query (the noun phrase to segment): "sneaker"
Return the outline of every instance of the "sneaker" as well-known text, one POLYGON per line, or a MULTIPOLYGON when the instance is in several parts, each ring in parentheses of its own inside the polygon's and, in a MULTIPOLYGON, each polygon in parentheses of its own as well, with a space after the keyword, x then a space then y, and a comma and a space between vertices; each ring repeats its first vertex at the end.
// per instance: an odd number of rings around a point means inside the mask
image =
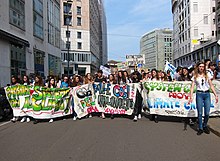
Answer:
POLYGON ((92 118, 92 116, 93 115, 89 114, 89 118, 92 118))
POLYGON ((16 122, 16 118, 14 116, 11 120, 11 122, 14 122, 12 123, 16 122))
POLYGON ((189 119, 189 125, 194 125, 196 123, 192 121, 192 119, 189 119))
POLYGON ((210 131, 208 127, 207 126, 203 128, 204 133, 209 134, 210 134, 210 131))
POLYGON ((38 122, 39 121, 35 119, 33 123, 33 124, 37 124, 38 122))
POLYGON ((135 116, 133 120, 135 123, 137 120, 137 116, 135 116))
POLYGON ((27 116, 26 122, 29 123, 30 122, 30 118, 28 117, 27 116))
POLYGON ((74 121, 78 120, 77 119, 74 115, 73 120, 74 121))
POLYGON ((201 130, 200 128, 197 133, 197 135, 201 135, 203 132, 202 128, 201 130))
POLYGON ((140 113, 138 116, 138 119, 142 119, 140 118, 142 117, 140 113))
POLYGON ((103 112, 101 116, 103 120, 104 118, 105 120, 105 114, 103 112))
POLYGON ((26 121, 26 117, 23 117, 20 122, 22 123, 26 121))
POLYGON ((156 115, 154 118, 154 122, 157 123, 158 123, 158 117, 156 115))
POLYGON ((51 119, 50 118, 49 123, 52 123, 53 121, 53 119, 51 119))

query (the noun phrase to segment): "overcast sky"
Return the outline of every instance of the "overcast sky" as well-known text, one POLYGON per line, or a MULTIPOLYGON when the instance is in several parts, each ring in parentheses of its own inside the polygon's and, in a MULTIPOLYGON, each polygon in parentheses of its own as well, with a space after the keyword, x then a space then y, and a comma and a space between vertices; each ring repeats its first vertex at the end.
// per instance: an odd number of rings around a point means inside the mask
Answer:
POLYGON ((172 28, 172 19, 171 4, 171 0, 104 0, 105 4, 105 8, 107 20, 108 38, 108 60, 116 60, 125 61, 125 55, 130 54, 139 54, 140 50, 140 40, 141 36, 150 31, 156 28, 172 28))

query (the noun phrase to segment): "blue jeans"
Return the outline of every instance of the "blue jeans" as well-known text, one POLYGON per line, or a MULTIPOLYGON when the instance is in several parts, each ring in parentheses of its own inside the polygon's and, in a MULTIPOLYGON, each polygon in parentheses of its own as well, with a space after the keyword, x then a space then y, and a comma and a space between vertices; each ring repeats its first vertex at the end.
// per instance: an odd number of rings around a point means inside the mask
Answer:
POLYGON ((210 110, 211 102, 210 93, 208 92, 198 92, 197 90, 196 95, 196 105, 198 113, 199 129, 203 129, 203 127, 206 127, 208 122, 210 110), (202 123, 203 108, 204 106, 204 123, 202 123))

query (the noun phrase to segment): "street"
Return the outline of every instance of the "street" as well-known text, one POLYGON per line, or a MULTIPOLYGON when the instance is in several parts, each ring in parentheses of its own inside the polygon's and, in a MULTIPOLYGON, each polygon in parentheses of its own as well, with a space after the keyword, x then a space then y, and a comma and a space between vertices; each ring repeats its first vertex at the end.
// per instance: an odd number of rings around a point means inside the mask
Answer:
POLYGON ((157 124, 144 117, 136 123, 127 118, 117 117, 113 120, 106 118, 105 120, 98 117, 91 118, 74 121, 70 118, 65 120, 56 120, 52 123, 42 122, 35 125, 32 123, 10 123, 0 126, 0 146, 1 144, 0 157, 0 161, 102 161, 158 161, 198 161, 216 161, 220 160, 220 139, 212 133, 210 135, 204 134, 197 136, 194 129, 188 126, 184 132, 184 124, 181 122, 173 119, 161 121, 157 124))

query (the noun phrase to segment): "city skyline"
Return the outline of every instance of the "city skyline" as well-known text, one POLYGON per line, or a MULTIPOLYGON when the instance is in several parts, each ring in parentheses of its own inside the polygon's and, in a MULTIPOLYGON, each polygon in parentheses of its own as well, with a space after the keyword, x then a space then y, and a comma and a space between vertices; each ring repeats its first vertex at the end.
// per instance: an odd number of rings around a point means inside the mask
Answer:
POLYGON ((107 34, 108 38, 108 60, 116 60, 125 61, 125 56, 128 54, 140 54, 140 39, 144 34, 157 28, 161 29, 166 28, 173 28, 173 21, 171 9, 171 0, 158 0, 156 4, 154 0, 141 0, 137 1, 129 0, 125 1, 111 0, 105 0, 105 8, 107 20, 107 24, 108 30, 107 34), (154 12, 151 11, 158 11, 154 12))

